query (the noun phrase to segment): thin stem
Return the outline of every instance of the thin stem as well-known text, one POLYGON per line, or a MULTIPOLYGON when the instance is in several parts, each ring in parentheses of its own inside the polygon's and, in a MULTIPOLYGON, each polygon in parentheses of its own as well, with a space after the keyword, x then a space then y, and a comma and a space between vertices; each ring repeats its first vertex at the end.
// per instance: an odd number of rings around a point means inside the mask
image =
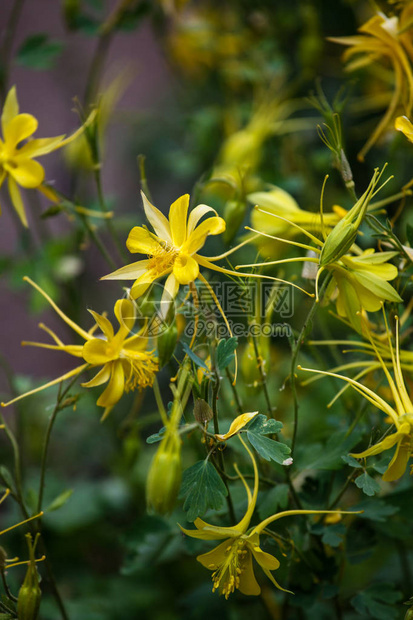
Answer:
POLYGON ((328 510, 332 510, 338 503, 346 491, 349 485, 352 481, 357 473, 357 469, 353 469, 351 473, 347 478, 343 486, 332 501, 330 503, 328 507, 328 510))
POLYGON ((14 40, 21 13, 25 0, 14 0, 12 8, 10 12, 9 18, 5 28, 4 40, 2 50, 2 59, 3 69, 2 74, 0 77, 0 87, 3 103, 7 93, 10 68, 10 59, 14 40))
POLYGON ((315 315, 319 305, 319 301, 322 297, 331 279, 331 275, 328 274, 320 288, 319 297, 314 301, 300 332, 299 336, 295 344, 292 355, 290 375, 290 383, 293 396, 294 416, 291 454, 293 457, 296 442, 298 423, 298 412, 299 406, 296 385, 296 375, 295 375, 299 353, 306 337, 308 328, 315 315))
POLYGON ((226 368, 226 373, 229 383, 231 387, 234 398, 239 414, 243 414, 243 409, 241 400, 238 393, 236 385, 234 385, 231 375, 228 368, 226 368))

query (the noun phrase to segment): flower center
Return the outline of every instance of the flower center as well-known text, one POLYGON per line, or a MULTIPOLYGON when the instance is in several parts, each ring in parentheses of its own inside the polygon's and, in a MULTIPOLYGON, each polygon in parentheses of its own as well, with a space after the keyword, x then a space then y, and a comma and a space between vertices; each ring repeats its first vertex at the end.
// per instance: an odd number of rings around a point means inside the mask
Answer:
POLYGON ((177 248, 168 246, 164 247, 160 246, 159 247, 152 256, 149 257, 148 270, 152 271, 156 276, 162 274, 171 269, 180 251, 177 248))
POLYGON ((245 543, 242 539, 238 538, 234 542, 230 542, 225 552, 226 558, 220 567, 212 574, 213 586, 213 592, 218 589, 220 593, 224 595, 227 600, 229 596, 236 588, 239 588, 240 576, 246 566, 246 562, 248 558, 248 550, 245 543))
POLYGON ((154 356, 152 351, 146 352, 142 352, 139 357, 131 357, 123 349, 120 356, 123 360, 125 375, 125 392, 133 391, 137 388, 142 389, 152 385, 155 377, 155 374, 158 370, 158 365, 157 360, 154 356))

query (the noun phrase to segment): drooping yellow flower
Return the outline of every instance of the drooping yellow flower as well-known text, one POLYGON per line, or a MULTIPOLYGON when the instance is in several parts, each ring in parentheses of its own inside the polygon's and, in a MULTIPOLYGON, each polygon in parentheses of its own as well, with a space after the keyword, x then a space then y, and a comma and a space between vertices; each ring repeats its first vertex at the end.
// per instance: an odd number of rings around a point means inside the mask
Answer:
POLYGON ((158 365, 154 352, 147 349, 148 341, 143 329, 134 335, 131 331, 135 322, 135 312, 134 305, 129 299, 122 299, 115 302, 114 312, 119 324, 119 330, 115 333, 111 322, 103 315, 90 311, 96 323, 88 332, 84 330, 63 313, 48 295, 35 283, 29 277, 23 278, 43 295, 60 317, 86 342, 82 345, 65 345, 54 332, 42 324, 38 325, 51 336, 56 344, 49 344, 33 342, 25 342, 21 344, 54 350, 64 351, 75 357, 81 358, 86 362, 65 374, 6 403, 1 403, 2 406, 7 406, 25 397, 80 374, 89 367, 93 368, 102 367, 94 378, 81 385, 88 388, 109 383, 97 401, 97 405, 105 408, 102 420, 107 416, 113 407, 120 399, 124 392, 152 385, 158 365), (93 334, 98 327, 102 333, 102 337, 94 337, 93 334))
POLYGON ((93 112, 84 125, 68 138, 63 135, 52 138, 31 139, 32 134, 36 132, 38 125, 37 119, 30 114, 20 113, 15 86, 13 86, 6 97, 1 117, 1 124, 3 137, 0 141, 0 187, 8 176, 8 189, 12 203, 23 225, 27 227, 28 223, 21 194, 18 186, 25 188, 38 188, 42 183, 46 174, 43 167, 34 159, 47 154, 64 146, 79 136, 94 117, 93 112), (20 144, 26 140, 26 144, 20 144))
POLYGON ((390 63, 394 76, 394 87, 392 96, 385 114, 359 154, 359 159, 364 160, 365 155, 381 136, 395 116, 398 106, 402 106, 405 114, 410 115, 413 102, 413 72, 412 68, 413 56, 413 50, 409 28, 410 12, 403 12, 399 18, 395 16, 388 18, 382 13, 375 15, 359 28, 360 35, 346 37, 330 38, 329 40, 350 47, 344 52, 343 59, 348 63, 346 69, 352 71, 375 64, 376 62, 385 63, 390 63))
MULTIPOLYGON (((255 577, 253 566, 253 557, 260 566, 266 575, 278 589, 288 592, 278 584, 271 572, 279 568, 280 564, 279 560, 270 554, 262 550, 260 546, 260 535, 271 523, 286 516, 309 514, 335 514, 341 511, 293 510, 285 511, 271 516, 254 527, 250 528, 250 524, 256 505, 259 483, 258 470, 254 456, 239 434, 238 437, 251 459, 254 471, 254 488, 252 493, 237 466, 235 468, 246 490, 248 499, 248 505, 246 513, 239 523, 231 527, 224 527, 211 525, 198 518, 194 522, 196 529, 192 530, 180 528, 187 535, 194 538, 206 540, 224 540, 216 548, 197 557, 198 561, 204 566, 212 571, 213 591, 217 590, 227 598, 238 588, 245 595, 260 595, 261 589, 255 577)), ((343 512, 340 514, 357 514, 343 512)))
POLYGON ((383 481, 394 481, 398 479, 404 474, 409 460, 413 453, 413 404, 407 391, 402 371, 400 359, 398 317, 396 317, 396 346, 394 351, 391 339, 391 334, 384 314, 389 349, 391 358, 392 376, 374 338, 371 335, 367 323, 364 321, 364 327, 379 364, 385 374, 394 402, 393 406, 374 391, 356 380, 337 373, 298 367, 303 370, 321 375, 333 376, 345 381, 378 409, 386 414, 386 420, 390 420, 395 427, 395 432, 388 435, 381 441, 361 453, 354 453, 350 455, 356 458, 364 458, 382 453, 396 446, 394 454, 383 476, 383 481))

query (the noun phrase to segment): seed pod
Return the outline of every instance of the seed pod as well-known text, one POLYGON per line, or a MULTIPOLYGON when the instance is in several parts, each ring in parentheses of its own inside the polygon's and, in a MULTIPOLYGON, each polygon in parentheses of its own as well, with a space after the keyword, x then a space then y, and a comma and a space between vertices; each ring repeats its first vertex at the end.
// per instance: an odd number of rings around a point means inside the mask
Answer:
POLYGON ((182 473, 181 456, 181 442, 176 431, 167 430, 165 435, 152 461, 147 480, 146 491, 146 495, 148 510, 162 515, 171 513, 175 505, 180 486, 182 473))
POLYGON ((29 563, 26 575, 22 585, 19 591, 17 603, 17 612, 19 620, 37 620, 40 606, 41 592, 39 585, 39 579, 35 561, 35 549, 38 537, 37 535, 33 544, 31 535, 27 533, 26 537, 29 550, 29 563))

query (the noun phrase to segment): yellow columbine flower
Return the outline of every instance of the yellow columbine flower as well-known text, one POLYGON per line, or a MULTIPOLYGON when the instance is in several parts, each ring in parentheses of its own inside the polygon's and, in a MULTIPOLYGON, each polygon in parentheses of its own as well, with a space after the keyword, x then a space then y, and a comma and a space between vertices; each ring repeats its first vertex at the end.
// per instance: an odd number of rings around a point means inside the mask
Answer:
MULTIPOLYGON (((254 488, 252 493, 237 466, 235 468, 246 490, 248 498, 248 505, 246 513, 239 523, 231 527, 222 527, 208 524, 198 517, 195 521, 196 530, 180 529, 188 536, 199 539, 208 540, 225 540, 214 549, 197 557, 198 561, 204 566, 212 571, 213 591, 217 590, 227 598, 236 589, 247 595, 260 595, 261 589, 255 577, 252 562, 254 558, 266 575, 278 589, 288 592, 278 584, 271 572, 279 568, 280 564, 279 560, 270 554, 262 550, 260 546, 260 535, 271 523, 283 517, 306 514, 336 514, 341 511, 293 510, 285 511, 271 516, 254 527, 250 529, 250 522, 254 512, 257 500, 259 481, 257 465, 254 456, 239 434, 238 437, 251 459, 254 471, 254 488)), ((357 514, 343 512, 340 514, 357 514)))
POLYGON ((368 324, 364 322, 367 334, 378 361, 385 374, 394 402, 394 406, 392 406, 375 392, 358 381, 336 373, 298 367, 303 370, 318 374, 336 377, 345 381, 371 403, 386 415, 394 425, 397 431, 388 435, 380 442, 360 453, 350 454, 356 458, 363 458, 381 453, 396 446, 395 452, 388 467, 383 475, 383 481, 394 481, 400 478, 405 471, 409 460, 413 453, 413 404, 408 394, 402 372, 400 360, 399 340, 398 317, 396 317, 396 347, 395 352, 391 340, 391 334, 384 314, 387 337, 394 379, 391 375, 375 341, 370 334, 368 324))
POLYGON ((150 203, 143 192, 141 192, 146 216, 155 231, 154 234, 145 227, 137 226, 130 231, 126 244, 128 249, 131 253, 140 253, 148 255, 148 259, 141 260, 121 268, 101 279, 136 280, 131 289, 131 298, 137 298, 157 279, 167 275, 163 302, 176 297, 180 285, 190 284, 198 278, 200 265, 213 269, 217 269, 209 260, 196 254, 204 245, 208 235, 216 235, 225 231, 225 221, 218 216, 209 217, 199 224, 200 219, 206 214, 212 212, 216 214, 215 210, 205 205, 199 205, 192 210, 188 218, 189 195, 185 194, 179 198, 170 206, 169 219, 160 211, 150 203))
POLYGON ((39 121, 33 116, 26 113, 20 113, 15 86, 13 86, 6 97, 1 117, 1 123, 3 138, 0 142, 0 187, 8 175, 8 187, 11 200, 16 211, 23 225, 27 228, 28 224, 23 202, 18 186, 26 188, 38 188, 42 183, 46 174, 43 168, 34 158, 45 155, 66 145, 81 134, 94 117, 93 112, 84 125, 68 138, 63 135, 52 138, 30 139, 37 129, 39 121), (21 144, 24 140, 28 140, 22 147, 21 144))
POLYGON ((137 387, 141 389, 152 385, 158 368, 158 363, 153 351, 147 350, 148 340, 145 336, 143 330, 135 334, 131 334, 135 321, 135 312, 134 305, 129 299, 122 299, 115 302, 114 312, 119 324, 119 330, 115 333, 112 325, 106 317, 90 310, 96 324, 88 331, 84 330, 63 313, 48 295, 35 283, 29 277, 23 278, 43 295, 60 317, 86 342, 82 345, 65 345, 54 332, 42 324, 38 325, 51 336, 56 344, 48 344, 33 342, 23 342, 22 344, 48 349, 64 351, 76 357, 81 358, 86 362, 65 374, 6 403, 1 403, 2 406, 7 406, 29 395, 33 394, 67 379, 78 375, 88 368, 102 367, 94 378, 81 385, 88 388, 98 386, 108 382, 107 386, 97 401, 97 405, 105 408, 102 419, 106 417, 125 392, 133 390, 137 387), (94 337, 93 334, 98 327, 102 332, 102 337, 94 337))
MULTIPOLYGON (((302 233, 301 227, 316 235, 321 234, 323 230, 328 234, 348 211, 338 206, 333 206, 333 213, 323 213, 323 220, 319 213, 315 213, 301 209, 295 199, 281 187, 272 186, 268 191, 259 191, 248 194, 247 200, 258 207, 251 211, 251 220, 252 228, 272 236, 293 239, 302 233)), ((264 256, 271 257, 278 254, 282 246, 282 239, 279 244, 274 244, 274 239, 259 235, 254 241, 264 256)))
POLYGON ((317 294, 318 280, 322 271, 327 270, 332 274, 333 279, 325 294, 327 299, 333 297, 336 288, 338 289, 337 302, 337 309, 340 315, 348 318, 357 331, 359 328, 359 318, 356 314, 363 308, 372 312, 379 310, 383 301, 402 302, 401 298, 393 287, 388 282, 398 276, 398 269, 387 262, 396 256, 397 252, 376 252, 371 248, 362 252, 357 257, 346 254, 354 243, 363 217, 368 209, 370 201, 381 188, 376 189, 382 173, 376 169, 367 189, 355 204, 327 235, 325 219, 322 209, 322 197, 320 205, 320 222, 324 240, 319 239, 307 229, 286 218, 262 209, 258 210, 288 224, 306 236, 314 245, 307 244, 281 237, 277 237, 251 228, 250 230, 266 238, 284 242, 311 252, 313 256, 298 257, 237 266, 236 269, 253 266, 258 267, 298 262, 313 263, 317 266, 316 289, 317 294))
POLYGON ((343 56, 345 62, 350 61, 346 68, 350 72, 373 64, 379 61, 390 62, 394 75, 395 82, 393 94, 385 114, 359 154, 359 159, 363 160, 366 154, 384 132, 395 115, 398 106, 402 104, 406 114, 410 115, 413 102, 413 73, 412 69, 413 51, 409 33, 404 31, 409 18, 402 14, 400 20, 395 16, 389 18, 380 12, 369 20, 359 28, 360 35, 345 37, 329 38, 330 41, 349 46, 343 56))

